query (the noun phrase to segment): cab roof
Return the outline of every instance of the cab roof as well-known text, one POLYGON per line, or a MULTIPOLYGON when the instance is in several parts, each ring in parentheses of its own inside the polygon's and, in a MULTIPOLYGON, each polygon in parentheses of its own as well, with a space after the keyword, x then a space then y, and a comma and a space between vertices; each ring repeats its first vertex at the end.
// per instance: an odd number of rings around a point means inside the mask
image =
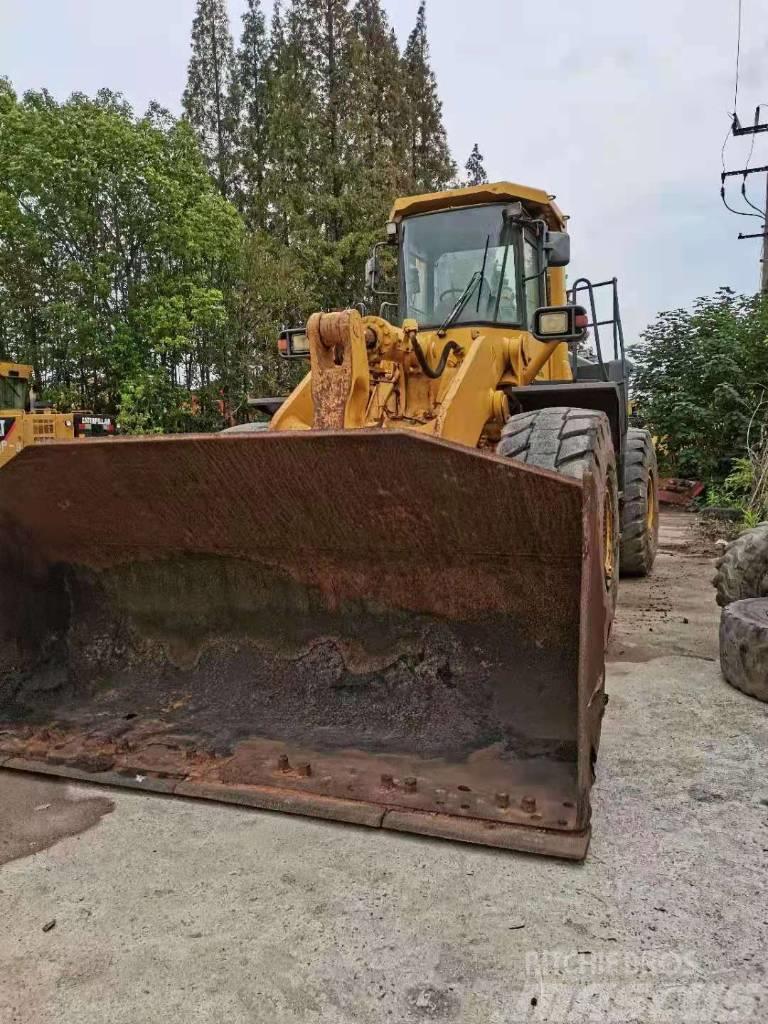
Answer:
POLYGON ((8 362, 0 361, 0 378, 6 378, 10 377, 23 379, 27 380, 31 378, 33 374, 33 366, 24 364, 17 364, 8 362))
POLYGON ((518 184, 507 182, 498 182, 463 188, 459 188, 433 193, 400 198, 395 201, 390 216, 390 221, 399 221, 405 217, 413 215, 488 203, 520 200, 524 202, 530 211, 543 218, 553 230, 563 229, 567 218, 553 201, 554 197, 545 191, 518 184))

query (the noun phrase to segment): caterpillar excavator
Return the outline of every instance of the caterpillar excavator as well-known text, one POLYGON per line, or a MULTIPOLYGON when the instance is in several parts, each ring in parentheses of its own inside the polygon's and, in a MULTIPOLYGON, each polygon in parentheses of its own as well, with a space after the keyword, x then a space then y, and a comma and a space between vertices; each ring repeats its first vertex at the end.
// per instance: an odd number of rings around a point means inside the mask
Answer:
POLYGON ((57 440, 73 440, 81 438, 111 435, 116 431, 114 417, 94 414, 88 412, 59 413, 52 410, 48 404, 37 402, 31 385, 33 366, 0 361, 0 468, 28 445, 46 443, 57 440))
MULTIPOLYGON (((620 572, 649 573, 657 544, 656 466, 650 437, 627 426, 623 340, 614 287, 614 317, 600 320, 593 285, 582 279, 566 290, 569 243, 565 217, 544 190, 502 183, 398 199, 387 225, 387 242, 397 254, 398 289, 374 316, 356 309, 319 313, 278 340, 283 356, 308 360, 308 373, 286 401, 274 404, 268 429, 29 446, 0 470, 0 765, 573 859, 585 857, 590 835, 590 796, 604 705, 604 651, 613 617, 620 572), (603 354, 598 332, 612 323, 615 358, 603 354), (588 331, 598 350, 585 356, 588 331)), ((366 268, 373 292, 383 290, 379 249, 366 268)))

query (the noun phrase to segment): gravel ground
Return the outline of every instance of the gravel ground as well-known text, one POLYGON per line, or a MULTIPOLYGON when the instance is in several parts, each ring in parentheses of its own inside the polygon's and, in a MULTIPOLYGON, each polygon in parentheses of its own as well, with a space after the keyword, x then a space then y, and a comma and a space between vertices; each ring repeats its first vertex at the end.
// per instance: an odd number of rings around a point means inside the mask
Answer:
POLYGON ((717 667, 717 611, 710 582, 712 564, 694 540, 689 516, 664 516, 660 557, 651 580, 623 581, 620 612, 610 654, 606 715, 595 791, 594 838, 587 861, 580 865, 232 807, 74 785, 7 772, 0 775, 0 1020, 5 1024, 142 1024, 146 1022, 399 1022, 427 1020, 513 1024, 520 1022, 731 1022, 768 1020, 766 865, 768 861, 768 707, 726 686, 717 667))

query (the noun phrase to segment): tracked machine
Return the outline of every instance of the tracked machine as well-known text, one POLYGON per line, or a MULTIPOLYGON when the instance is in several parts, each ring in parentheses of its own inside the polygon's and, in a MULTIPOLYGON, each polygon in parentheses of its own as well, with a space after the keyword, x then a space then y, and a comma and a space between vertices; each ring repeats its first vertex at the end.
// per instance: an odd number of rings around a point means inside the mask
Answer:
MULTIPOLYGON (((614 283, 613 315, 600 320, 593 286, 582 279, 565 291, 569 246, 565 218, 546 191, 504 183, 397 200, 386 233, 398 256, 398 290, 374 317, 355 309, 317 314, 279 340, 284 356, 309 360, 309 372, 264 430, 29 447, 0 471, 0 762, 6 766, 577 859, 585 857, 590 833, 590 795, 604 704, 604 651, 614 612, 620 567, 636 574, 650 572, 657 544, 656 467, 650 437, 627 427, 623 340, 614 283), (612 324, 614 358, 604 357, 599 333, 612 324), (589 329, 598 345, 593 359, 579 351, 589 329)), ((371 287, 381 289, 378 253, 367 267, 371 287)))

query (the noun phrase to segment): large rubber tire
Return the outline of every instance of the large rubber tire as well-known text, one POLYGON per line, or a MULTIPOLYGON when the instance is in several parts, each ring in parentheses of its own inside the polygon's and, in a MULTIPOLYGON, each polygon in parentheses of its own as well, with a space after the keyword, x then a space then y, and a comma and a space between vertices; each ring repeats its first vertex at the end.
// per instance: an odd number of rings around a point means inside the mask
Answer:
POLYGON ((512 416, 506 423, 496 450, 499 455, 562 474, 580 480, 587 471, 592 473, 597 483, 600 497, 600 535, 610 546, 610 552, 602 551, 601 558, 605 567, 605 582, 609 624, 614 614, 618 590, 619 568, 619 511, 616 461, 609 421, 602 412, 566 407, 552 407, 512 416), (606 515, 611 515, 611 522, 606 527, 606 515))
POLYGON ((652 439, 648 431, 640 428, 629 428, 626 435, 623 476, 623 503, 621 523, 621 547, 620 562, 622 576, 647 576, 651 571, 657 554, 659 523, 658 490, 658 471, 656 455, 652 439))
POLYGON ((730 684, 743 692, 764 702, 768 702, 768 599, 754 598, 729 603, 722 611, 720 629, 720 659, 723 675, 730 684))
POLYGON ((724 607, 735 601, 768 596, 768 522, 764 522, 755 527, 744 532, 728 545, 724 553, 716 564, 717 570, 713 580, 717 593, 717 604, 724 607))

